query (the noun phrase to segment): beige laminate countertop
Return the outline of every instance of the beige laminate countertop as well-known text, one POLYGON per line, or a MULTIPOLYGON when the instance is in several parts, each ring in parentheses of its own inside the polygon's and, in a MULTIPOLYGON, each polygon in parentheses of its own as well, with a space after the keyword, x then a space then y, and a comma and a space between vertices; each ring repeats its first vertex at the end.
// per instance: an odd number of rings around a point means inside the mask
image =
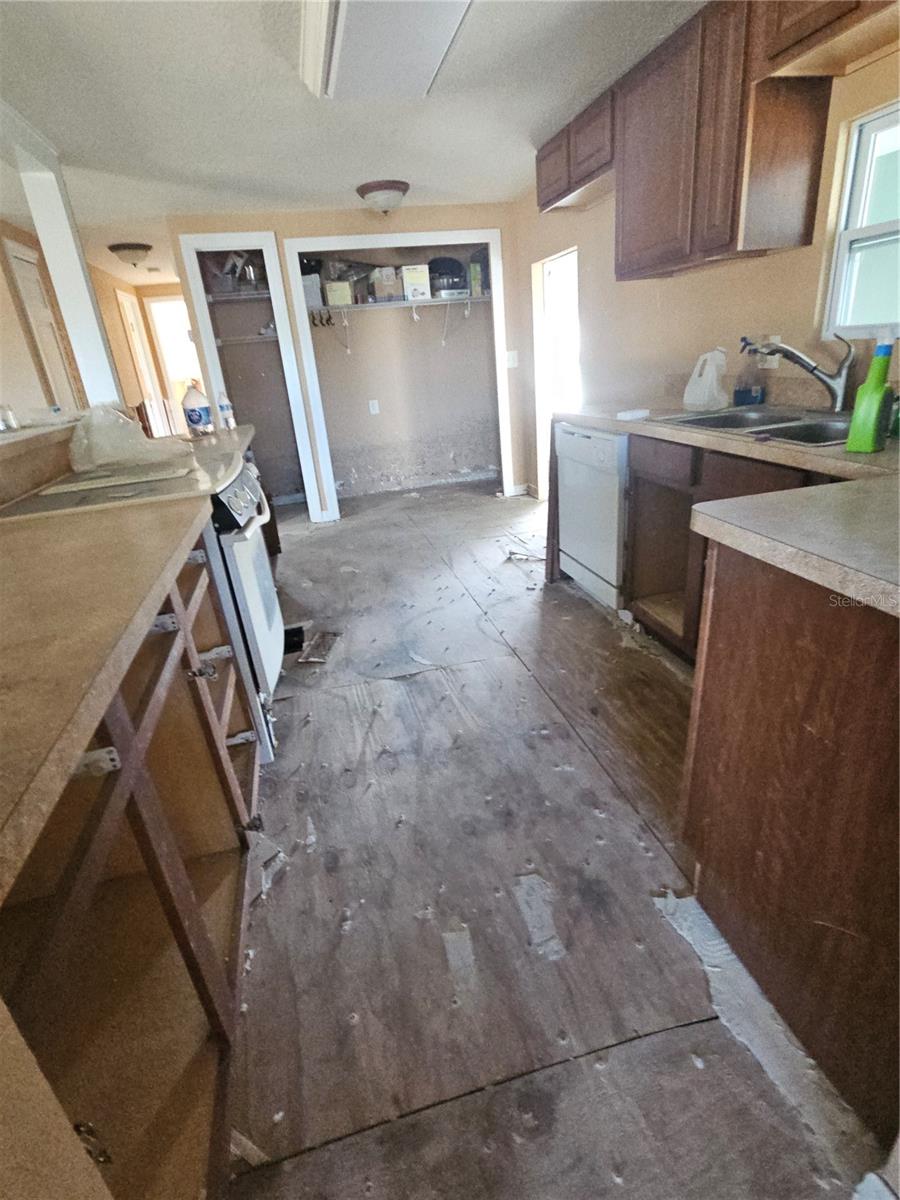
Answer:
MULTIPOLYGON (((247 424, 190 441, 197 466, 187 474, 176 478, 139 483, 130 483, 81 491, 49 493, 38 491, 0 507, 0 518, 36 517, 59 512, 95 511, 106 507, 145 503, 150 500, 168 501, 209 496, 239 472, 244 455, 254 436, 254 426, 247 424)), ((164 446, 170 442, 182 448, 184 439, 157 439, 154 444, 164 446)), ((76 475, 72 474, 56 481, 55 485, 76 475)))
POLYGON ((644 436, 774 463, 846 479, 871 478, 900 472, 900 448, 896 439, 892 439, 885 450, 874 454, 849 454, 839 446, 813 446, 776 440, 758 441, 751 434, 720 431, 675 424, 668 418, 687 415, 670 408, 638 421, 617 419, 613 410, 592 408, 578 413, 555 414, 554 420, 563 421, 604 432, 644 436))
POLYGON ((637 434, 780 464, 847 480, 842 482, 697 504, 692 509, 691 528, 704 536, 828 588, 835 593, 900 616, 900 548, 900 503, 898 499, 900 456, 895 438, 884 451, 869 455, 847 453, 839 446, 816 447, 773 440, 759 442, 751 436, 673 424, 661 412, 639 421, 619 420, 612 411, 594 409, 579 413, 557 415, 554 419, 610 433, 637 434))
POLYGON ((690 527, 704 536, 828 588, 837 594, 900 616, 900 498, 897 479, 888 477, 803 488, 694 505, 690 527))
POLYGON ((12 884, 112 698, 161 604, 210 515, 210 499, 196 497, 160 503, 130 504, 48 515, 38 520, 0 520, 0 786, 0 903, 12 884))

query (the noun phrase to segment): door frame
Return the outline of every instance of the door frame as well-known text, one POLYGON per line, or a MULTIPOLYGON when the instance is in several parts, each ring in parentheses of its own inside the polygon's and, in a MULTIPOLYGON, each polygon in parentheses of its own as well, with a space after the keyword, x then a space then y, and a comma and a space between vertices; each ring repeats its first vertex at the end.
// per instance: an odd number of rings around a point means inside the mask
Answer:
MULTIPOLYGON (((422 246, 486 243, 488 247, 491 278, 491 299, 503 496, 521 495, 524 489, 516 487, 513 477, 512 448, 501 233, 499 228, 477 229, 416 231, 379 234, 347 234, 327 236, 283 238, 283 243, 298 338, 303 375, 317 438, 321 437, 327 447, 327 434, 317 366, 305 299, 299 261, 300 255, 326 251, 348 251, 356 249, 393 249, 422 246)), ((330 454, 327 454, 327 465, 332 490, 334 485, 330 454)), ((320 456, 324 474, 325 460, 320 456)))
POLYGON ((140 388, 143 394, 146 385, 150 395, 143 397, 149 422, 152 414, 154 421, 161 417, 167 432, 153 436, 168 436, 177 431, 172 429, 169 413, 164 403, 151 348, 144 322, 142 306, 137 295, 116 287, 115 291, 118 309, 140 388), (135 327, 134 337, 125 313, 132 308, 131 317, 135 327))
POLYGON ((48 406, 58 406, 62 412, 76 414, 82 410, 77 390, 73 382, 64 344, 64 336, 59 327, 57 310, 50 304, 47 292, 47 282, 41 272, 41 256, 38 249, 5 235, 2 239, 5 262, 8 268, 7 281, 13 304, 27 344, 48 406), (47 303, 72 401, 71 409, 59 403, 59 399, 54 393, 53 382, 32 318, 27 306, 15 264, 16 258, 34 266, 39 284, 47 303))
POLYGON ((200 341, 204 380, 211 403, 216 403, 219 393, 226 391, 216 342, 199 265, 198 251, 223 250, 259 250, 263 254, 280 354, 309 517, 314 523, 337 520, 339 515, 327 442, 315 445, 322 472, 321 477, 317 474, 312 440, 305 408, 275 234, 271 232, 238 232, 179 235, 179 240, 188 286, 186 298, 192 311, 200 341), (330 493, 327 481, 331 478, 330 493))

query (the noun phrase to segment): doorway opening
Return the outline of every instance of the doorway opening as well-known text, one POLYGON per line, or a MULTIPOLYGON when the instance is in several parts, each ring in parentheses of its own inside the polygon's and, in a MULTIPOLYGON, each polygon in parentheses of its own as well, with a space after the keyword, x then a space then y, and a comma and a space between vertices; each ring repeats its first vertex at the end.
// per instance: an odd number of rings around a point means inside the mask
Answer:
POLYGON ((201 369, 193 338, 187 306, 182 296, 144 297, 144 304, 148 317, 157 357, 161 370, 165 404, 172 431, 178 434, 187 433, 187 428, 181 405, 181 399, 192 380, 201 379, 201 369))
POLYGON ((548 494, 551 420, 554 413, 580 411, 582 404, 582 387, 580 363, 580 332, 578 294, 578 253, 576 247, 532 264, 535 391, 535 435, 538 499, 546 499, 548 494))

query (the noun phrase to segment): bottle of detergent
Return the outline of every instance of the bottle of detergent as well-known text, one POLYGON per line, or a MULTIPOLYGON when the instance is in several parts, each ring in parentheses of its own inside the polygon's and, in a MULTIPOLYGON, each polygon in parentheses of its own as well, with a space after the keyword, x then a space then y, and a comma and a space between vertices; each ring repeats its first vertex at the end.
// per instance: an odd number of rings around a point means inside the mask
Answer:
POLYGON ((865 381, 857 389, 846 447, 846 452, 871 453, 884 449, 891 421, 893 394, 887 383, 887 379, 892 349, 892 343, 887 333, 882 333, 878 339, 865 381))
POLYGON ((198 380, 192 380, 185 392, 181 402, 184 415, 191 436, 196 437, 202 436, 213 432, 213 422, 209 402, 202 391, 198 380))
POLYGON ((685 409, 696 411, 712 410, 728 406, 728 401, 722 382, 726 368, 726 350, 720 346, 715 349, 700 356, 685 389, 683 401, 685 409))

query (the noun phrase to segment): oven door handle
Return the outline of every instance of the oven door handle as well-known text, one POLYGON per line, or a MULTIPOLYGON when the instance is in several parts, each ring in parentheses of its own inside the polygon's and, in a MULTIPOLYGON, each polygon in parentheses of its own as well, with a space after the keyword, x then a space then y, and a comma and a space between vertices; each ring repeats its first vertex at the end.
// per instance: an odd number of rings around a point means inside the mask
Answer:
POLYGON ((265 494, 261 492, 258 503, 262 510, 257 512, 246 525, 231 535, 231 541, 236 542, 246 542, 254 535, 256 531, 269 521, 271 515, 271 511, 265 494))

